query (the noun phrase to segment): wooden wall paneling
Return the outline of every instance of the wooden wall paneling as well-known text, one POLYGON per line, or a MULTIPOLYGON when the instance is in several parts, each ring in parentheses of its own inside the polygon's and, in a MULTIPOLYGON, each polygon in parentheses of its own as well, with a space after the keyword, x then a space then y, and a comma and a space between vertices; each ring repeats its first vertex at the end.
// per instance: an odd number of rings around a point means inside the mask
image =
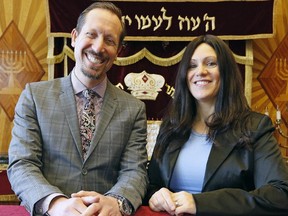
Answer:
MULTIPOLYGON (((29 70, 23 74, 19 74, 16 78, 22 89, 27 82, 42 80, 47 80, 48 75, 47 70, 47 36, 46 27, 45 4, 46 0, 0 0, 0 9, 1 13, 0 26, 0 38, 3 38, 3 34, 7 29, 8 26, 13 22, 26 43, 31 55, 28 58, 27 66, 29 70), (29 79, 32 75, 33 79, 29 79)), ((0 105, 0 155, 4 155, 7 154, 9 145, 11 138, 11 130, 13 126, 13 117, 9 116, 9 113, 16 107, 10 104, 7 109, 4 104, 0 105), (9 107, 9 112, 7 113, 9 107)), ((0 93, 8 85, 7 80, 7 74, 2 71, 0 73, 0 93)), ((16 104, 17 100, 15 98, 19 96, 21 91, 14 96, 11 96, 11 92, 7 94, 0 94, 0 101, 7 101, 7 95, 14 100, 12 104, 16 104)), ((18 42, 14 35, 14 41, 9 42, 8 38, 6 42, 2 42, 2 50, 17 42, 18 42)), ((17 48, 12 46, 12 51, 17 48)), ((13 39, 13 34, 11 37, 7 37, 13 39)), ((1 52, 1 45, 0 47, 0 54, 1 52)))
MULTIPOLYGON (((276 33, 273 38, 253 40, 253 45, 254 56, 253 75, 252 98, 252 108, 257 111, 264 113, 266 108, 273 122, 275 122, 276 118, 276 108, 277 102, 271 101, 276 98, 271 97, 269 98, 267 90, 265 90, 259 81, 259 77, 264 69, 268 69, 271 74, 275 69, 275 64, 267 65, 271 59, 284 38, 288 33, 288 7, 287 0, 277 0, 276 11, 277 12, 276 19, 276 33)), ((288 81, 280 80, 276 81, 268 80, 267 81, 273 90, 269 90, 271 95, 275 95, 275 97, 279 97, 278 96, 277 92, 284 91, 281 89, 288 86, 288 81)), ((287 148, 288 144, 288 140, 280 135, 277 131, 274 136, 278 139, 279 145, 284 146, 284 148, 280 148, 284 157, 285 157, 287 161, 288 152, 287 148)), ((282 119, 287 122, 288 109, 284 104, 281 108, 282 116, 286 119, 282 119)), ((288 134, 287 126, 285 124, 281 124, 281 127, 284 133, 288 134)), ((288 56, 288 48, 286 48, 281 51, 281 55, 288 56)), ((266 79, 270 79, 268 74, 266 79)), ((288 97, 286 103, 288 106, 288 97)))

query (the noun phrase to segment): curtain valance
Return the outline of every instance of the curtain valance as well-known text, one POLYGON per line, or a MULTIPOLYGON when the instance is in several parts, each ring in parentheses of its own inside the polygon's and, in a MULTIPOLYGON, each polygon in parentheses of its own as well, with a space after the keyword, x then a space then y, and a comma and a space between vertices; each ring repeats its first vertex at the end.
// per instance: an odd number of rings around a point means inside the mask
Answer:
MULTIPOLYGON (((272 37, 274 32, 275 14, 274 5, 277 0, 232 0, 177 0, 179 1, 163 0, 139 0, 135 1, 129 0, 114 0, 113 3, 120 7, 123 13, 123 20, 127 27, 127 35, 126 40, 147 41, 188 41, 196 36, 204 34, 212 34, 217 35, 226 40, 263 38, 272 37)), ((56 37, 70 37, 70 32, 75 26, 79 13, 95 0, 67 1, 47 0, 47 7, 48 35, 56 37)))

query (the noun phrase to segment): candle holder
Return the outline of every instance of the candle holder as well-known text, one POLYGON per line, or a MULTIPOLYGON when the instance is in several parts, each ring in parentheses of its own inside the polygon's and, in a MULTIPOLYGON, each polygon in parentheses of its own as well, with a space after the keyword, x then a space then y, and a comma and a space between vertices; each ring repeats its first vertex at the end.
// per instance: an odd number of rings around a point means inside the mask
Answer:
POLYGON ((281 119, 276 119, 275 123, 275 127, 279 134, 285 138, 288 139, 288 135, 284 134, 283 129, 282 131, 280 124, 281 126, 281 119))

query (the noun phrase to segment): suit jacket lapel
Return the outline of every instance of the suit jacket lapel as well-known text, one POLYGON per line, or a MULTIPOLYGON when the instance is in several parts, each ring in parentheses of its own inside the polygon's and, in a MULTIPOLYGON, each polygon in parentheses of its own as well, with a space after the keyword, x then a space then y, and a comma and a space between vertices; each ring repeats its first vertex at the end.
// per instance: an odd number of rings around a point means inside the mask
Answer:
MULTIPOLYGON (((237 143, 239 139, 239 134, 233 132, 233 131, 229 131, 217 136, 212 147, 211 152, 209 156, 206 168, 206 171, 203 184, 203 191, 209 182, 209 181, 217 170, 229 155, 237 143)), ((182 145, 186 140, 182 140, 178 139, 173 141, 170 143, 166 153, 163 158, 163 163, 159 164, 162 175, 165 185, 169 187, 170 182, 172 173, 180 151, 182 145)))
POLYGON ((227 131, 229 132, 225 132, 222 134, 217 136, 212 147, 208 160, 206 168, 206 171, 203 184, 203 190, 209 182, 209 181, 213 176, 213 175, 229 155, 237 143, 238 139, 238 136, 232 133, 234 132, 231 131, 227 131))
POLYGON ((175 166, 178 156, 180 152, 181 147, 186 140, 184 139, 177 139, 172 141, 171 142, 166 150, 167 152, 167 153, 163 155, 163 161, 160 165, 160 168, 162 176, 163 179, 166 187, 169 187, 170 182, 173 170, 175 166))
POLYGON ((82 147, 80 135, 79 123, 78 118, 76 105, 75 96, 71 81, 71 75, 68 76, 63 78, 62 81, 62 91, 60 94, 59 99, 60 99, 63 110, 64 113, 72 135, 73 139, 76 144, 79 153, 82 157, 82 147))

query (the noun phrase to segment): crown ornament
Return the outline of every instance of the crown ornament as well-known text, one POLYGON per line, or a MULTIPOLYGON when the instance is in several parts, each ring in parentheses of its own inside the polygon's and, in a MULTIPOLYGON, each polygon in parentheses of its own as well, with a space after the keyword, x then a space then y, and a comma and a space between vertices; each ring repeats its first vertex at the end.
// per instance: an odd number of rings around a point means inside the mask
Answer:
POLYGON ((157 97, 160 91, 163 91, 160 89, 164 86, 165 80, 163 76, 156 74, 151 74, 147 73, 144 69, 144 71, 140 73, 130 73, 125 76, 124 81, 125 84, 131 92, 132 95, 139 99, 146 100, 156 100, 157 97))

